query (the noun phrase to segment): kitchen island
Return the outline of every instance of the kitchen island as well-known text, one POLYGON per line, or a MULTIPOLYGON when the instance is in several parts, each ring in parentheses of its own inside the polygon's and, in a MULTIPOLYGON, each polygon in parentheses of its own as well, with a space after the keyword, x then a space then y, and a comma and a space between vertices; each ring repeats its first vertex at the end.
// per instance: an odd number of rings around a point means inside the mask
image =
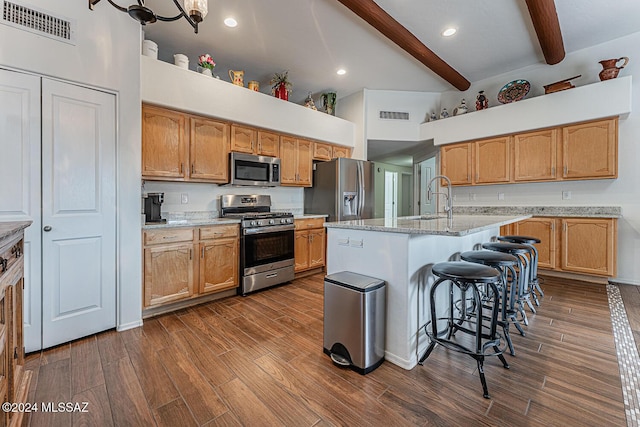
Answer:
MULTIPOLYGON (((349 271, 381 279, 387 282, 386 334, 385 359, 405 369, 412 369, 417 363, 417 353, 421 353, 427 346, 427 338, 421 333, 419 349, 416 353, 417 328, 428 320, 429 306, 425 296, 435 279, 431 272, 432 266, 438 262, 458 260, 460 253, 468 250, 479 249, 480 245, 499 235, 500 226, 520 221, 531 217, 531 215, 453 215, 452 220, 442 216, 420 217, 396 217, 324 223, 327 230, 327 274, 349 271)), ((446 295, 436 301, 446 303, 446 295)))

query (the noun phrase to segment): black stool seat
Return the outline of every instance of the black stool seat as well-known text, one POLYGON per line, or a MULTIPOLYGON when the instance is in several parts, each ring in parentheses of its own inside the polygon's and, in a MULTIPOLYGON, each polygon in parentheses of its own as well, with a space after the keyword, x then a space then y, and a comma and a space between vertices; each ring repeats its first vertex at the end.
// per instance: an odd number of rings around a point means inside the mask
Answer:
POLYGON ((469 262, 457 262, 443 262, 435 264, 432 269, 433 274, 439 277, 449 279, 455 279, 464 282, 489 283, 494 282, 500 279, 501 273, 496 269, 482 265, 469 262))
POLYGON ((464 252, 460 255, 461 259, 465 261, 487 265, 494 267, 499 266, 508 266, 517 264, 518 260, 516 257, 510 254, 496 251, 488 251, 473 250, 464 252))
POLYGON ((523 244, 529 244, 531 245, 541 243, 540 239, 534 237, 517 235, 508 235, 506 236, 498 236, 496 240, 507 242, 523 244))
POLYGON ((528 246, 519 243, 503 242, 491 242, 487 243, 483 243, 482 246, 485 249, 501 252, 505 252, 509 254, 516 255, 521 255, 528 254, 530 250, 528 246))

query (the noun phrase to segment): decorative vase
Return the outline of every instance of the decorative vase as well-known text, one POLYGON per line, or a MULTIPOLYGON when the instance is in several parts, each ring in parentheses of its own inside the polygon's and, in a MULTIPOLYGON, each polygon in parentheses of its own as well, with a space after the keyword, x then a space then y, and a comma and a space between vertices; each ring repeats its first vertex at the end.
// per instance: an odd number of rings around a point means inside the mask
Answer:
POLYGON ((488 100, 486 96, 484 95, 484 91, 479 91, 477 96, 476 99, 476 110, 480 110, 487 109, 488 107, 488 100))
POLYGON ((198 69, 201 74, 206 75, 210 77, 213 77, 212 69, 208 68, 200 67, 198 67, 198 69))
POLYGON ((324 112, 330 115, 335 115, 335 110, 336 98, 337 96, 335 92, 328 92, 330 93, 325 93, 321 95, 321 96, 323 103, 324 112))
POLYGON ((601 81, 616 78, 618 75, 619 71, 627 65, 629 61, 629 57, 621 57, 617 59, 611 59, 599 61, 603 68, 603 70, 599 72, 599 77, 601 81), (616 64, 621 61, 625 62, 619 67, 616 66, 616 64))
POLYGON ((281 83, 276 87, 275 92, 275 96, 278 98, 283 100, 288 101, 288 91, 285 83, 281 83))

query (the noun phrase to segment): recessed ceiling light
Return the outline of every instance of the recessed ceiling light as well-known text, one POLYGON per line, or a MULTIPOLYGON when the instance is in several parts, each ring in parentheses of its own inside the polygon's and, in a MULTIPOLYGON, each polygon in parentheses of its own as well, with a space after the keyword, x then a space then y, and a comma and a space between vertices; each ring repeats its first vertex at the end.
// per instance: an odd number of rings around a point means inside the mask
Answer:
POLYGON ((232 28, 237 26, 238 23, 237 22, 234 18, 230 17, 229 17, 224 20, 224 24, 227 26, 232 28))
POLYGON ((457 29, 455 28, 447 28, 442 32, 442 36, 447 37, 453 36, 457 31, 457 29))
POLYGON ((346 70, 344 69, 339 69, 335 72, 339 75, 343 75, 346 74, 346 70))

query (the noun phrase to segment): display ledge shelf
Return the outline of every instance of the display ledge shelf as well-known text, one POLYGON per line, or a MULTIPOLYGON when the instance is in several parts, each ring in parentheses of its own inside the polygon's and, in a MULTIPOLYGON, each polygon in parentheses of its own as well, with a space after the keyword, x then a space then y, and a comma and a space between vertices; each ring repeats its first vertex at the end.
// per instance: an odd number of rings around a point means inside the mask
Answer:
POLYGON ((440 145, 515 133, 616 116, 626 117, 631 111, 631 94, 632 79, 630 76, 609 80, 519 101, 461 115, 426 123, 420 125, 420 140, 433 140, 434 145, 440 145))
POLYGON ((294 135, 328 142, 354 148, 355 138, 355 124, 346 120, 304 107, 294 103, 281 100, 269 95, 251 90, 158 60, 141 55, 141 94, 142 102, 202 115, 294 135))

